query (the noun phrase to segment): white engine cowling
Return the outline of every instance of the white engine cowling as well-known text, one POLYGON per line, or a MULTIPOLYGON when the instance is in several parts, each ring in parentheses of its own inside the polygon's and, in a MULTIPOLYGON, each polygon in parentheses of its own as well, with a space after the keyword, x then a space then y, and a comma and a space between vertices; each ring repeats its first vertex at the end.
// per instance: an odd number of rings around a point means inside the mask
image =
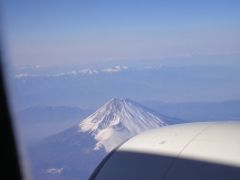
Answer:
POLYGON ((110 153, 99 166, 92 175, 90 179, 99 180, 240 180, 240 122, 208 122, 206 123, 189 123, 169 126, 148 131, 132 138, 110 153))

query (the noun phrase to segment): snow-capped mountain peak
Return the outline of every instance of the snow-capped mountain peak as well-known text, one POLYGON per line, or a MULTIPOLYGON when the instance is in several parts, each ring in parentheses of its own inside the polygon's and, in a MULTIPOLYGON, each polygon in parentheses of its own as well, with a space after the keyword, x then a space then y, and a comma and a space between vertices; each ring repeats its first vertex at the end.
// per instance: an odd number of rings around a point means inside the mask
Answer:
POLYGON ((88 117, 79 124, 80 132, 88 133, 94 137, 97 142, 94 149, 97 150, 104 147, 107 152, 111 150, 124 141, 129 138, 146 130, 156 128, 167 125, 167 117, 161 117, 152 112, 152 111, 133 101, 128 99, 118 99, 114 98, 107 102, 94 113, 88 117))

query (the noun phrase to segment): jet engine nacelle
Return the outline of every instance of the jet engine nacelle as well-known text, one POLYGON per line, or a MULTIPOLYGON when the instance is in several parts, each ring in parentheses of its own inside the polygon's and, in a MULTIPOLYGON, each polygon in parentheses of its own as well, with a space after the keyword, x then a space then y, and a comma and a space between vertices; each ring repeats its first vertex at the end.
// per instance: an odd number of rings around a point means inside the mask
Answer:
POLYGON ((105 158, 92 175, 90 179, 99 180, 240 180, 240 122, 208 122, 206 123, 192 123, 173 125, 145 132, 130 139, 113 151, 105 158))

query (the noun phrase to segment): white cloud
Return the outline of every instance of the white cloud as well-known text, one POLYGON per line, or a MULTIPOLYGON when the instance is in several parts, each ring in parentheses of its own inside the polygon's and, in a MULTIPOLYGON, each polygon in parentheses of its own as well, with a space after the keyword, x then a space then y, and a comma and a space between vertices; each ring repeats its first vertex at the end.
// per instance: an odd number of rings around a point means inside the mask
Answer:
POLYGON ((21 79, 19 78, 22 78, 30 76, 26 73, 19 73, 15 75, 15 78, 21 79))
POLYGON ((79 70, 78 72, 79 74, 83 74, 92 75, 100 73, 97 71, 99 70, 94 69, 86 68, 88 69, 79 70))
POLYGON ((101 69, 101 72, 110 73, 119 72, 127 70, 129 68, 126 66, 117 66, 109 68, 101 69))
POLYGON ((58 168, 60 169, 54 168, 49 168, 51 169, 47 169, 47 173, 52 174, 58 174, 63 173, 61 172, 65 169, 63 168, 58 168))

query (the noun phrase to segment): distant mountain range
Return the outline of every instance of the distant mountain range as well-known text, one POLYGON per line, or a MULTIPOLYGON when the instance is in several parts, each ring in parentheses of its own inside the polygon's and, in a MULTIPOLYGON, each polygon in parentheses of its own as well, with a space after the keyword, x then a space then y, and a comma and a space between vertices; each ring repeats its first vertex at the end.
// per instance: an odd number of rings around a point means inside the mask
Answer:
POLYGON ((18 124, 19 128, 19 132, 21 132, 23 141, 24 142, 28 145, 36 142, 51 135, 58 133, 71 127, 79 123, 79 121, 83 119, 89 115, 94 111, 90 110, 85 110, 77 107, 57 106, 33 106, 35 107, 30 107, 23 110, 18 113, 17 113, 16 117, 18 124))
POLYGON ((49 137, 43 140, 29 150, 30 154, 30 157, 34 179, 66 179, 70 180, 77 179, 87 179, 97 165, 107 153, 129 138, 137 134, 145 131, 149 129, 157 128, 171 124, 180 123, 184 121, 158 114, 134 101, 127 99, 111 99, 91 115, 82 121, 77 125, 70 128, 69 129, 55 135, 49 137))
POLYGON ((145 101, 141 103, 153 110, 164 114, 168 116, 178 117, 187 121, 193 122, 200 121, 227 121, 240 120, 240 100, 235 100, 235 101, 213 102, 197 102, 175 103, 167 103, 156 101, 145 101))
POLYGON ((93 68, 88 67, 81 69, 76 68, 70 69, 45 69, 43 68, 27 70, 19 70, 16 74, 16 78, 13 78, 15 86, 14 85, 15 103, 17 108, 22 109, 33 106, 76 106, 89 109, 95 109, 105 102, 113 97, 121 98, 124 97, 129 97, 139 102, 151 100, 169 102, 219 102, 227 100, 233 100, 240 99, 239 92, 240 88, 239 81, 240 72, 238 67, 218 66, 195 66, 177 67, 155 66, 145 66, 141 68, 136 68, 125 66, 105 66, 107 67, 93 68))
POLYGON ((122 72, 132 70, 156 70, 161 68, 162 66, 163 65, 153 66, 145 66, 140 68, 135 68, 129 67, 125 65, 114 65, 116 66, 112 66, 97 68, 92 68, 88 67, 84 68, 76 68, 70 69, 72 70, 66 69, 61 71, 57 70, 49 71, 48 68, 35 67, 23 69, 18 69, 15 75, 15 78, 19 79, 31 77, 52 77, 71 76, 80 76, 84 75, 85 76, 89 76, 101 74, 109 74, 122 72))

